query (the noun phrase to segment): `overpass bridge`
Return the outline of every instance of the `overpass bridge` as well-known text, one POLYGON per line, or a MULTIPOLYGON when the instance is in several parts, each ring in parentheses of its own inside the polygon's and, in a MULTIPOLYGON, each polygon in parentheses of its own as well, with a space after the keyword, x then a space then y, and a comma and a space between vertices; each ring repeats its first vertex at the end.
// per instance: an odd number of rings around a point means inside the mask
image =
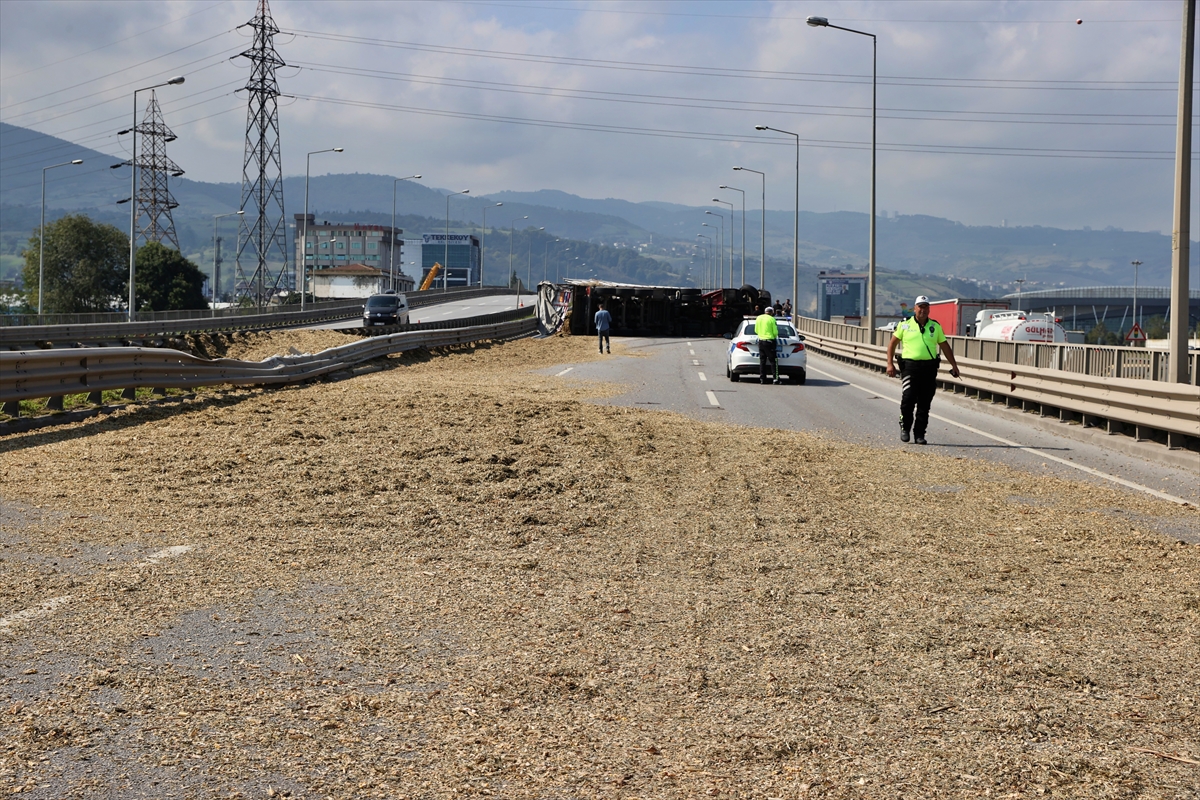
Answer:
MULTIPOLYGON (((1068 329, 1087 331, 1102 322, 1109 331, 1126 331, 1133 323, 1133 306, 1136 298, 1138 320, 1142 322, 1154 316, 1168 316, 1170 304, 1170 291, 1168 287, 1146 286, 1100 286, 1050 289, 1008 294, 1003 299, 1011 301, 1014 308, 1034 312, 1051 312, 1061 318, 1068 329)), ((1189 294, 1189 330, 1195 330, 1200 320, 1200 290, 1191 290, 1189 294)))

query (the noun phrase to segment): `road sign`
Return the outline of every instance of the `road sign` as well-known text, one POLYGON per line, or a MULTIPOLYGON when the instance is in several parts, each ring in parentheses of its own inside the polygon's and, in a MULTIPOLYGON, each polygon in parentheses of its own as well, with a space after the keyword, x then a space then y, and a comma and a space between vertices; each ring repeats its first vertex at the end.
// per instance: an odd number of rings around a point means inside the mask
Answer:
POLYGON ((1147 340, 1147 336, 1137 323, 1135 322, 1125 338, 1126 341, 1135 342, 1143 342, 1147 340))

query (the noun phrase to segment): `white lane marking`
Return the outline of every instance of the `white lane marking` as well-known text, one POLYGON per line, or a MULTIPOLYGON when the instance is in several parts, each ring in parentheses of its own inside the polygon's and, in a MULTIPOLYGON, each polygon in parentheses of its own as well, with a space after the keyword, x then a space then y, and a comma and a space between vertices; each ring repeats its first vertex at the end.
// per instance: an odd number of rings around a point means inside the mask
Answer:
POLYGON ((573 367, 569 367, 557 373, 556 372, 556 377, 560 377, 565 375, 574 369, 573 367))
POLYGON ((689 354, 694 356, 695 354, 695 353, 694 349, 690 350, 689 349, 689 354))
POLYGON ((693 346, 693 343, 689 341, 690 342, 686 342, 687 346, 689 346, 689 347, 693 346))
MULTIPOLYGON (((1138 491, 1144 492, 1156 497, 1183 505, 1194 505, 1191 501, 1095 469, 994 435, 965 424, 931 413, 930 417, 995 441, 1075 469, 1138 491)), ((880 393, 844 379, 839 376, 808 366, 809 370, 846 383, 855 388, 899 405, 900 401, 890 397, 883 397, 880 393)))
POLYGON ((704 372, 698 372, 698 376, 700 381, 707 381, 707 379, 704 372))
POLYGON ((707 391, 706 395, 709 401, 710 406, 716 407, 720 407, 717 397, 713 391, 707 391))
MULTIPOLYGON (((75 599, 73 595, 66 595, 48 599, 37 606, 12 613, 0 619, 0 631, 42 617, 50 615, 63 606, 75 599)), ((139 567, 151 566, 164 559, 177 557, 193 550, 194 545, 177 545, 162 549, 151 554, 144 560, 134 566, 139 567)))
POLYGON ((700 364, 700 362, 698 360, 694 359, 693 358, 692 363, 695 366, 699 366, 700 364))
POLYGON ((8 628, 52 613, 61 606, 73 600, 73 596, 68 595, 49 599, 36 607, 15 612, 0 619, 0 630, 8 628))
POLYGON ((138 563, 137 566, 150 566, 164 559, 177 557, 186 553, 194 549, 194 545, 177 545, 168 547, 151 554, 143 561, 138 563))

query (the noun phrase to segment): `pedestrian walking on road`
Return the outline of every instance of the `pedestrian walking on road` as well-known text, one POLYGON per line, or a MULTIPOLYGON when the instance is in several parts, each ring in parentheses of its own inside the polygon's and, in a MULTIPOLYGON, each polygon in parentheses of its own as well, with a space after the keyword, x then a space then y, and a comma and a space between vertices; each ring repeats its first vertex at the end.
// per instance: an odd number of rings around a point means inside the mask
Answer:
POLYGON ((767 306, 764 312, 756 318, 755 331, 759 351, 760 369, 760 384, 767 384, 767 378, 772 372, 767 369, 770 363, 774 376, 773 384, 779 384, 777 357, 778 326, 771 306, 767 306))
POLYGON ((611 347, 610 332, 612 319, 610 312, 606 310, 605 305, 601 303, 598 310, 595 315, 595 324, 598 335, 598 343, 600 353, 604 354, 606 343, 608 353, 611 353, 611 347))
POLYGON ((929 318, 930 304, 927 296, 917 296, 914 305, 914 316, 897 324, 887 349, 887 375, 894 378, 897 372, 895 357, 897 346, 901 347, 899 361, 902 384, 901 415, 900 422, 902 442, 910 442, 910 429, 916 444, 925 445, 930 406, 935 393, 941 353, 945 355, 951 366, 950 374, 957 379, 960 375, 953 352, 939 323, 929 318))

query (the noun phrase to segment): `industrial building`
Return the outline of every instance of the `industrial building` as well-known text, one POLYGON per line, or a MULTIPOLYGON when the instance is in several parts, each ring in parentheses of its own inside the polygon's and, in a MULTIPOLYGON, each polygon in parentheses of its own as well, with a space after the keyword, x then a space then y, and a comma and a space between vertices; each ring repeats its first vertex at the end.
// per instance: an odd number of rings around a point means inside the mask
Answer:
POLYGON ((421 241, 421 280, 423 281, 435 263, 442 264, 443 269, 435 279, 433 287, 463 287, 479 284, 481 253, 479 239, 470 235, 423 234, 421 241))
POLYGON ((296 214, 295 240, 296 266, 295 284, 299 286, 302 264, 307 266, 310 279, 321 270, 349 264, 362 264, 379 270, 384 276, 384 289, 393 288, 402 292, 404 284, 412 288, 413 280, 403 272, 403 243, 401 230, 381 225, 341 222, 317 221, 312 213, 307 216, 307 225, 304 214, 296 214))

